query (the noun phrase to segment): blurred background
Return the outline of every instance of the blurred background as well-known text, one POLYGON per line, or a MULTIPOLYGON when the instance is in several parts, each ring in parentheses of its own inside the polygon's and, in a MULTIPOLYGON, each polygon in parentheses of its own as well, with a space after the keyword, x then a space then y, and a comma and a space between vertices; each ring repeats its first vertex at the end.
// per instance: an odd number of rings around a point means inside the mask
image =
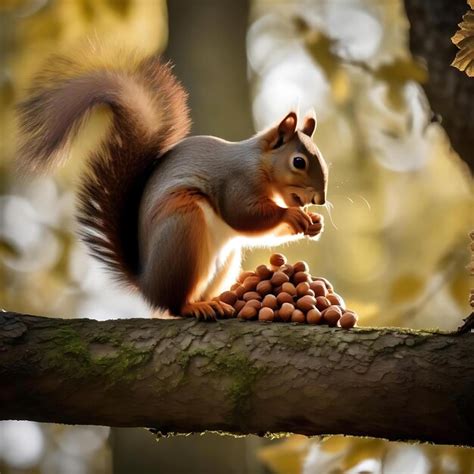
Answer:
MULTIPOLYGON (((189 91, 194 133, 216 135, 229 140, 241 140, 280 119, 292 108, 304 113, 314 106, 319 124, 314 138, 330 166, 329 199, 333 205, 330 215, 324 210, 327 226, 320 242, 301 242, 279 249, 292 260, 307 259, 314 274, 327 277, 350 306, 360 314, 360 325, 455 329, 469 312, 468 233, 474 226, 473 188, 469 168, 451 148, 445 132, 432 115, 421 85, 428 80, 425 68, 411 58, 408 39, 409 25, 402 0, 195 0, 1 0, 0 9, 0 308, 39 315, 104 319, 145 316, 150 312, 142 300, 116 286, 75 237, 74 195, 82 157, 100 137, 105 123, 99 113, 93 116, 74 147, 72 160, 55 175, 22 181, 14 174, 15 146, 14 107, 47 56, 93 38, 109 44, 121 44, 148 54, 163 54, 175 63, 175 72, 189 91)), ((248 473, 474 473, 474 450, 394 443, 377 440, 336 437, 313 439, 295 436, 279 440, 222 437, 215 435, 180 437, 157 441, 146 430, 79 427, 11 421, 0 423, 0 473, 165 473, 169 472, 248 473)), ((243 265, 247 270, 268 260, 269 250, 247 251, 243 265)), ((472 110, 473 96, 463 98, 472 110)))

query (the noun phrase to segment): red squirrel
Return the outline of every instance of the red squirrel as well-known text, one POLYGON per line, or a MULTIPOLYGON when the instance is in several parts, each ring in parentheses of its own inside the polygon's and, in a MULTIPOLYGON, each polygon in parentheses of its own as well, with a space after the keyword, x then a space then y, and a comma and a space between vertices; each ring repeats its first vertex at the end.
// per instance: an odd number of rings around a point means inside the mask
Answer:
POLYGON ((35 80, 26 98, 18 106, 20 138, 19 159, 22 170, 43 172, 67 155, 70 144, 91 110, 98 105, 107 105, 112 113, 111 123, 102 144, 90 155, 88 171, 80 182, 78 219, 81 225, 81 234, 92 254, 106 265, 119 280, 138 290, 153 307, 173 314, 208 319, 232 316, 234 308, 214 298, 234 282, 240 268, 241 248, 245 246, 279 243, 306 236, 315 239, 323 229, 322 216, 304 209, 308 204, 325 204, 328 170, 323 157, 311 138, 316 126, 315 116, 307 116, 299 129, 297 113, 291 111, 276 125, 244 141, 230 142, 211 136, 187 136, 190 128, 187 94, 172 73, 170 66, 153 57, 142 59, 121 54, 112 62, 92 53, 85 61, 56 56, 35 80))

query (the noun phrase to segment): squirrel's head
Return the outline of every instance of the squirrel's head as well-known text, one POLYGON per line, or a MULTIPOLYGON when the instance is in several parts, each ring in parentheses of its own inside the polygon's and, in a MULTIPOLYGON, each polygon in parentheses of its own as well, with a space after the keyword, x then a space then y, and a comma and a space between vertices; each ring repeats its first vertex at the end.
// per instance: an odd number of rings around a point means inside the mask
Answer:
POLYGON ((264 148, 271 165, 271 179, 275 192, 281 196, 287 206, 292 207, 300 207, 311 204, 324 204, 326 199, 328 172, 327 165, 321 153, 312 140, 313 134, 316 128, 316 119, 314 115, 306 116, 300 129, 296 128, 298 120, 296 113, 290 112, 277 126, 273 127, 262 134, 264 148))

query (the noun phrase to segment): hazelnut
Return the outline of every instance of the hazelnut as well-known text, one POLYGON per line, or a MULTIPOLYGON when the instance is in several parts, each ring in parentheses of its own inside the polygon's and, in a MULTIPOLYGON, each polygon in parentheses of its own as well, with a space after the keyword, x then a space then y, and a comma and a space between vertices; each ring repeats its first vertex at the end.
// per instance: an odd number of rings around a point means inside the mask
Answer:
POLYGON ((316 305, 319 310, 322 311, 331 306, 331 302, 325 297, 321 296, 317 296, 316 299, 316 305))
POLYGON ((237 282, 233 284, 230 289, 232 290, 230 291, 233 291, 237 289, 240 285, 241 284, 237 282))
POLYGON ((355 326, 357 322, 358 319, 357 314, 351 311, 346 311, 340 318, 338 323, 341 327, 345 329, 349 329, 355 326))
POLYGON ((244 319, 252 319, 256 317, 257 315, 257 309, 251 306, 247 305, 245 305, 238 314, 238 317, 244 319))
POLYGON ((283 284, 284 283, 289 281, 289 277, 284 273, 280 271, 278 271, 274 273, 271 279, 271 282, 273 286, 279 286, 283 284))
POLYGON ((334 305, 327 308, 321 313, 323 318, 327 323, 329 326, 334 327, 336 326, 342 314, 341 307, 337 306, 334 305))
POLYGON ((258 315, 258 319, 262 321, 273 321, 274 319, 274 313, 273 309, 266 307, 262 307, 259 312, 258 315))
POLYGON ((333 291, 333 285, 326 279, 322 277, 312 277, 313 282, 320 281, 324 284, 328 291, 333 291))
POLYGON ((272 309, 276 309, 278 306, 277 296, 271 294, 267 294, 264 298, 262 302, 262 306, 265 307, 271 308, 272 309))
POLYGON ((343 307, 341 308, 345 308, 345 305, 344 301, 341 296, 335 293, 329 293, 326 297, 331 303, 333 305, 337 305, 343 307))
POLYGON ((262 280, 269 280, 273 274, 273 270, 272 272, 266 265, 259 265, 256 269, 256 273, 261 279, 262 280))
POLYGON ((249 301, 254 299, 260 301, 261 301, 262 297, 260 294, 254 291, 250 291, 245 293, 244 292, 243 299, 245 301, 249 301))
POLYGON ((262 305, 261 302, 255 299, 252 299, 246 302, 246 306, 251 306, 258 310, 260 309, 262 305))
POLYGON ((279 318, 283 321, 289 321, 295 309, 294 305, 290 303, 286 302, 284 302, 279 311, 279 318))
POLYGON ((277 253, 274 254, 270 256, 270 264, 276 266, 281 266, 287 263, 287 260, 285 256, 281 254, 277 253))
POLYGON ((282 284, 282 289, 281 287, 282 292, 284 292, 290 294, 291 296, 295 296, 297 292, 295 287, 292 283, 288 282, 286 282, 282 284))
POLYGON ((260 281, 260 279, 259 277, 255 275, 256 276, 249 276, 246 278, 245 279, 243 283, 244 288, 248 291, 255 290, 255 289, 260 281))
POLYGON ((305 321, 305 315, 302 310, 296 309, 295 309, 292 314, 291 317, 291 322, 304 323, 305 321))
POLYGON ((320 312, 317 308, 313 308, 307 312, 306 317, 308 324, 318 324, 322 321, 322 316, 320 312))
POLYGON ((251 271, 244 271, 246 272, 242 272, 239 277, 238 280, 239 283, 243 283, 246 278, 250 276, 255 276, 255 273, 251 271))
POLYGON ((263 280, 258 283, 256 287, 256 291, 263 296, 267 295, 268 294, 272 291, 273 287, 270 281, 271 280, 263 280))
POLYGON ((309 272, 309 268, 308 264, 304 261, 298 261, 293 265, 295 273, 302 272, 309 272))
POLYGON ((296 303, 296 307, 300 310, 306 312, 314 308, 316 304, 316 300, 314 297, 310 296, 304 296, 300 298, 299 298, 296 303))
POLYGON ((293 282, 297 285, 300 283, 304 282, 308 282, 308 284, 311 280, 311 278, 309 274, 305 272, 298 272, 293 275, 293 282))
POLYGON ((305 296, 310 289, 310 284, 307 282, 301 282, 303 283, 299 283, 296 288, 296 292, 299 297, 304 296, 305 296))
POLYGON ((314 291, 316 297, 321 296, 325 297, 327 294, 327 289, 323 281, 314 281, 309 284, 310 285, 310 289, 314 291))
POLYGON ((233 306, 237 300, 238 298, 236 293, 232 291, 225 291, 219 295, 219 300, 223 302, 233 306))
POLYGON ((237 300, 235 304, 234 303, 234 308, 236 311, 237 314, 245 305, 247 303, 243 300, 239 300, 241 299, 237 300))
POLYGON ((244 296, 242 295, 247 292, 246 288, 242 285, 239 285, 234 291, 239 299, 240 299, 244 296))
POLYGON ((290 294, 283 292, 281 292, 276 296, 278 304, 283 305, 284 303, 288 303, 293 304, 294 301, 292 296, 290 294))
POLYGON ((280 292, 281 294, 282 289, 281 284, 280 286, 274 287, 272 291, 272 295, 273 293, 276 297, 280 292))
POLYGON ((287 264, 280 266, 280 271, 281 271, 291 278, 294 273, 294 269, 292 265, 288 264, 287 264))

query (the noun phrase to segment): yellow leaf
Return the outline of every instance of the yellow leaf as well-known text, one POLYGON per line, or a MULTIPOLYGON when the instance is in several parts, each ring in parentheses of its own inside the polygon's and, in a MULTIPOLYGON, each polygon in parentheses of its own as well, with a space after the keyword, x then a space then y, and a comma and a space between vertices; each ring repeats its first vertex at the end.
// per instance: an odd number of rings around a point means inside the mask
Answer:
POLYGON ((349 449, 352 445, 354 441, 354 438, 342 436, 330 436, 324 438, 321 442, 321 449, 325 452, 334 454, 343 452, 349 449))
POLYGON ((470 10, 463 16, 463 20, 459 25, 460 28, 451 39, 452 41, 460 50, 457 54, 451 65, 464 72, 470 77, 474 77, 474 11, 470 10))
POLYGON ((383 457, 383 455, 387 448, 386 440, 365 438, 355 438, 352 443, 351 448, 344 458, 341 466, 344 472, 348 471, 349 469, 353 468, 363 461, 370 459, 379 459, 383 457))
POLYGON ((259 450, 258 455, 259 459, 275 474, 297 474, 301 473, 304 460, 306 456, 309 444, 309 438, 298 435, 294 435, 281 442, 270 445, 259 450))

